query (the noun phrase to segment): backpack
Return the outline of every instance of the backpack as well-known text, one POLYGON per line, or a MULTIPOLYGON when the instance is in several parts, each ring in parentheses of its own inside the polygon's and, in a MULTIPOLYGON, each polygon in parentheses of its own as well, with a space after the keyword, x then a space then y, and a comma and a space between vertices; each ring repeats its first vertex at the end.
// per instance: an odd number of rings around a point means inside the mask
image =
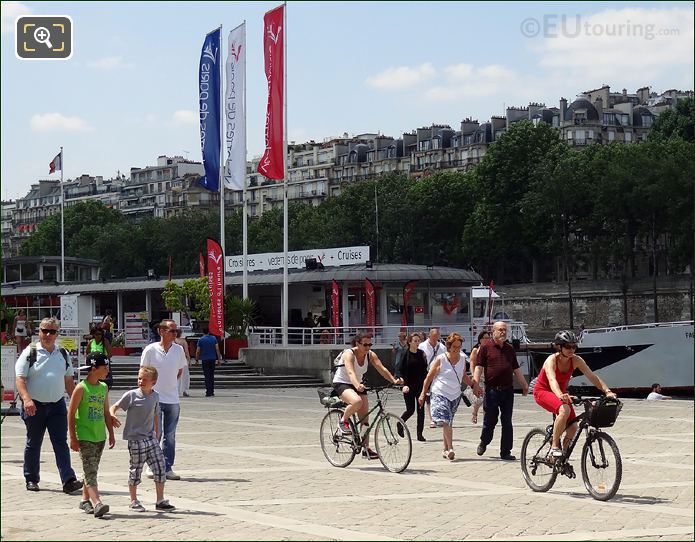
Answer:
MULTIPOLYGON (((36 344, 30 344, 30 352, 28 358, 29 365, 29 369, 36 363, 37 359, 37 348, 36 344)), ((66 370, 72 366, 69 359, 69 355, 66 349, 59 347, 59 350, 65 361, 66 365, 66 370)))
MULTIPOLYGON (((342 359, 343 354, 347 351, 353 349, 349 348, 342 351, 336 356, 331 365, 331 375, 335 374, 335 373, 339 367, 344 367, 345 365, 342 359)), ((369 362, 371 355, 371 351, 368 351, 367 356, 367 362, 369 362)))

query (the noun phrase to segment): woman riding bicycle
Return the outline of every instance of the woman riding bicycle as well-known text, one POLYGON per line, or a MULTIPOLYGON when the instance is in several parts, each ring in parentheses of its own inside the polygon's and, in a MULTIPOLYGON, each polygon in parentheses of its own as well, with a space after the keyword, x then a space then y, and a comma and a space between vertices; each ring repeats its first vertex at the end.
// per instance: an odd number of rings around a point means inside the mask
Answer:
MULTIPOLYGON (((388 382, 395 384, 402 384, 403 380, 395 378, 384 366, 376 354, 369 350, 372 346, 371 335, 359 331, 352 340, 352 348, 346 350, 341 354, 342 365, 338 367, 333 379, 333 386, 336 393, 347 406, 339 425, 342 434, 351 434, 351 429, 348 421, 355 412, 364 427, 368 425, 367 415, 369 410, 368 405, 368 399, 362 380, 367 371, 370 362, 388 382)), ((367 435, 364 444, 365 450, 362 454, 370 459, 378 459, 378 454, 370 448, 367 435)))
POLYGON ((550 454, 554 457, 561 457, 566 450, 577 430, 577 425, 572 423, 576 417, 570 396, 566 391, 574 370, 578 369, 600 390, 608 397, 615 398, 616 396, 600 378, 592 371, 581 357, 575 354, 578 340, 574 332, 565 330, 557 333, 553 342, 557 352, 548 356, 538 376, 533 392, 536 403, 556 416, 553 428, 552 442, 550 454), (566 428, 566 432, 562 450, 560 446, 560 437, 566 428))

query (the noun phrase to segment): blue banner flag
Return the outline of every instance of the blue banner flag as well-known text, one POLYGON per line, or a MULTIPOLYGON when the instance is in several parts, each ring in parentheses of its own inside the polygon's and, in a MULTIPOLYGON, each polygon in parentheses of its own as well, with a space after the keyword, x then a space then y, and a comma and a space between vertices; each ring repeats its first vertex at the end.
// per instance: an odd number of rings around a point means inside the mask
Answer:
POLYGON ((199 108, 201 148, 205 174, 199 181, 200 185, 211 191, 219 192, 220 153, 221 149, 220 134, 220 57, 220 40, 221 30, 217 29, 206 36, 201 53, 199 71, 199 108))

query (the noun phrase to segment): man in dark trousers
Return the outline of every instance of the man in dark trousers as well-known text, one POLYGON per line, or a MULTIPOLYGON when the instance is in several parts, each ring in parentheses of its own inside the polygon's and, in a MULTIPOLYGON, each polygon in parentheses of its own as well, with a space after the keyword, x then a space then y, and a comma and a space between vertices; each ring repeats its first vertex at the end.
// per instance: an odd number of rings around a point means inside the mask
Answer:
POLYGON ((214 397, 214 376, 215 366, 220 364, 222 359, 220 352, 218 341, 216 336, 210 334, 209 328, 204 328, 204 336, 198 340, 196 352, 196 360, 202 360, 202 367, 204 374, 206 393, 206 397, 214 397))
POLYGON ((507 342, 507 324, 502 321, 498 321, 493 324, 492 335, 492 341, 487 341, 479 348, 473 381, 478 384, 484 370, 486 391, 484 401, 485 415, 479 444, 477 448, 477 454, 481 457, 492 440, 495 426, 501 416, 502 433, 500 447, 500 459, 512 461, 516 459, 511 453, 513 442, 513 431, 512 420, 514 396, 513 375, 516 376, 522 387, 522 392, 524 396, 528 394, 528 385, 520 369, 513 346, 507 342))

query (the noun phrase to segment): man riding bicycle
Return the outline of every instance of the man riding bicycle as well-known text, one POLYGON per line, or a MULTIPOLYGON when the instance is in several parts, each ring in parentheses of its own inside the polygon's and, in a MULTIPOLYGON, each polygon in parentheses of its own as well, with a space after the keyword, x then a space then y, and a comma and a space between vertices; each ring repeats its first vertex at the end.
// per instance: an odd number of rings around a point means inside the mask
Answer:
POLYGON ((576 417, 570 395, 566 392, 574 369, 578 369, 600 390, 609 398, 617 397, 600 378, 591 370, 583 359, 575 353, 577 348, 577 336, 571 331, 565 330, 557 333, 553 342, 557 352, 548 356, 538 376, 533 392, 536 403, 556 416, 553 428, 552 442, 550 454, 554 457, 562 457, 577 430, 576 424, 572 423, 576 417), (560 448, 560 437, 566 429, 566 433, 562 448, 560 448))
MULTIPOLYGON (((352 348, 345 350, 342 354, 342 365, 338 367, 333 379, 333 385, 335 392, 347 406, 339 425, 342 434, 352 434, 348 420, 355 412, 363 425, 368 425, 367 415, 369 411, 368 404, 368 399, 362 379, 366 373, 370 362, 388 382, 399 385, 403 383, 402 379, 396 379, 383 365, 376 354, 370 351, 372 345, 371 336, 363 332, 358 332, 352 340, 352 348)), ((378 454, 368 446, 368 435, 365 442, 363 454, 370 459, 378 459, 378 454)))

